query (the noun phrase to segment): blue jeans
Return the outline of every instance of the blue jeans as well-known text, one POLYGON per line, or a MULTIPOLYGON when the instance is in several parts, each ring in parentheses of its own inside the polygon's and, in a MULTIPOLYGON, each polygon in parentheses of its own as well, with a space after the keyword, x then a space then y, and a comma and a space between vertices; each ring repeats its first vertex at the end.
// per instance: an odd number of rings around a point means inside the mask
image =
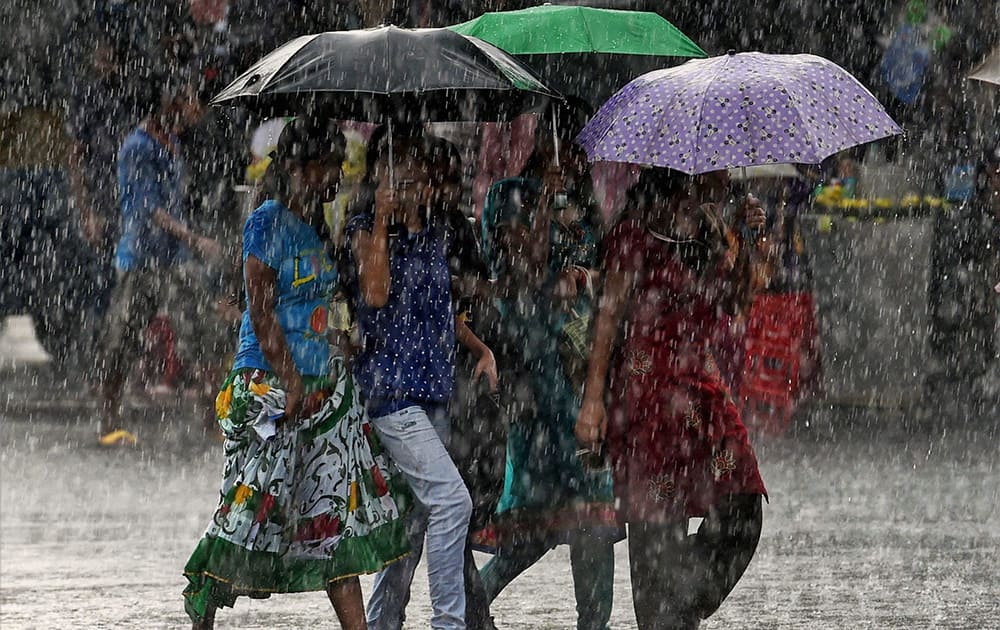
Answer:
POLYGON ((433 611, 431 629, 465 630, 465 589, 463 569, 466 538, 472 507, 470 495, 445 446, 450 434, 450 417, 445 413, 440 413, 431 418, 424 409, 414 406, 372 420, 382 444, 405 477, 418 503, 408 518, 408 530, 412 551, 410 555, 386 568, 377 575, 367 610, 367 620, 371 630, 398 630, 401 626, 410 586, 421 555, 425 533, 427 540, 427 562, 430 597, 433 611))

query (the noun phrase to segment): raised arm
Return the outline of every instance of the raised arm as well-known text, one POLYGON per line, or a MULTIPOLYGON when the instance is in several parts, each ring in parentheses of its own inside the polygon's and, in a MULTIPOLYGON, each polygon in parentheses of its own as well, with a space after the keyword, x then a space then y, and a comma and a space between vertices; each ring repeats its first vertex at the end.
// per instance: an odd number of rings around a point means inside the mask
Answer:
POLYGON ((248 255, 244 267, 250 321, 264 357, 286 387, 286 404, 285 411, 287 420, 296 420, 304 395, 304 383, 298 370, 275 311, 277 288, 277 272, 254 255, 248 255))
POLYGON ((375 215, 371 231, 359 230, 354 233, 351 239, 352 252, 358 268, 358 280, 360 295, 365 304, 375 309, 384 307, 388 301, 391 286, 388 229, 389 224, 399 205, 393 191, 384 185, 380 185, 375 194, 375 215))

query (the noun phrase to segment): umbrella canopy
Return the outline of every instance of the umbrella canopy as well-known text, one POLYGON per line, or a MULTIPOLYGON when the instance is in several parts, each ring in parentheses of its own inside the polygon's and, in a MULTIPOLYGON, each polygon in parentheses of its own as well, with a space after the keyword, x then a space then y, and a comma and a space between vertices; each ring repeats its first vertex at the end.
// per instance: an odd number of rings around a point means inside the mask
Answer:
POLYGON ((603 106, 576 138, 592 161, 605 160, 665 167, 691 174, 736 167, 778 163, 816 163, 841 150, 902 132, 874 96, 851 75, 830 61, 814 55, 774 55, 758 53, 729 54, 708 59, 689 61, 679 67, 651 72, 629 83, 603 106))
POLYGON ((1000 86, 1000 48, 997 48, 987 57, 985 61, 976 68, 969 76, 969 78, 995 84, 1000 86))
MULTIPOLYGON (((373 29, 327 32, 296 38, 261 59, 215 97, 211 104, 240 104, 276 113, 300 111, 307 102, 328 102, 342 106, 364 102, 365 112, 352 111, 351 116, 365 118, 376 116, 368 105, 381 102, 391 109, 395 106, 388 97, 411 96, 426 102, 457 100, 470 93, 488 92, 490 105, 501 103, 521 107, 536 96, 559 96, 530 69, 503 51, 488 43, 444 29, 403 29, 388 26, 373 29)), ((457 112, 451 107, 440 115, 453 119, 457 112)))
POLYGON ((450 27, 458 32, 484 39, 517 56, 539 71, 549 85, 564 94, 579 97, 595 110, 627 82, 646 72, 676 64, 678 57, 707 57, 706 52, 669 22, 655 13, 574 6, 544 5, 517 11, 487 13, 471 21, 450 27))
POLYGON ((603 53, 687 57, 707 57, 706 53, 672 24, 655 13, 594 8, 581 6, 557 6, 547 4, 517 11, 487 13, 470 21, 450 27, 457 32, 480 38, 516 55, 575 53, 603 53))

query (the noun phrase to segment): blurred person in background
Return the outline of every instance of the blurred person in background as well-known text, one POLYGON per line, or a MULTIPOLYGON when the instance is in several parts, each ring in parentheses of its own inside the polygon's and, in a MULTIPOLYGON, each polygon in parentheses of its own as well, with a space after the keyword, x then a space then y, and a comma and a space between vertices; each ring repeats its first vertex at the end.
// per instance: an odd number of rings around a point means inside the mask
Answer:
POLYGON ((91 349, 90 319, 95 293, 94 285, 99 263, 92 246, 85 241, 71 200, 68 176, 72 143, 66 132, 66 100, 71 93, 70 62, 75 56, 61 53, 71 49, 81 11, 72 1, 59 1, 41 4, 7 3, 0 5, 0 22, 9 45, 0 50, 0 256, 6 265, 0 287, 0 318, 17 314, 31 314, 37 339, 53 358, 56 370, 86 369, 91 349))
POLYGON ((986 151, 975 170, 971 195, 948 212, 939 212, 934 221, 934 235, 931 248, 931 276, 929 286, 930 324, 930 346, 937 363, 935 371, 927 378, 928 395, 933 397, 939 390, 959 387, 967 393, 976 386, 976 382, 996 360, 997 352, 996 342, 997 296, 993 288, 1000 280, 997 268, 998 227, 1000 223, 1000 150, 986 151))
MULTIPOLYGON (((505 418, 499 403, 502 394, 473 376, 477 357, 459 344, 456 349, 456 367, 454 392, 450 407, 452 435, 448 447, 472 498, 473 508, 465 554, 466 626, 467 630, 490 630, 494 628, 489 609, 489 601, 473 555, 472 535, 487 525, 502 494, 506 444, 505 418)), ((445 139, 428 137, 427 148, 432 167, 431 175, 434 193, 433 211, 441 216, 451 236, 449 260, 455 316, 471 329, 493 351, 499 375, 506 373, 509 367, 506 353, 498 348, 496 323, 499 316, 492 307, 488 267, 482 253, 475 225, 470 219, 468 199, 464 196, 461 154, 455 145, 445 139)))
POLYGON ((82 60, 76 69, 71 83, 72 89, 67 109, 66 128, 72 141, 69 165, 69 176, 74 204, 79 214, 82 234, 103 262, 98 301, 105 308, 114 278, 113 249, 118 237, 119 210, 116 172, 117 154, 125 135, 134 123, 136 103, 121 97, 124 90, 119 54, 112 40, 97 26, 78 32, 78 45, 83 49, 82 60))
MULTIPOLYGON (((162 91, 153 113, 142 121, 125 139, 118 153, 118 178, 121 213, 121 235, 115 253, 117 279, 108 310, 98 367, 101 381, 101 410, 99 443, 103 445, 134 444, 137 437, 122 426, 122 398, 124 385, 141 347, 141 335, 176 284, 182 281, 180 269, 193 250, 201 260, 215 261, 222 255, 219 242, 194 232, 183 219, 185 161, 178 135, 198 122, 204 110, 192 83, 174 79, 161 84, 162 91)), ((191 307, 178 302, 179 310, 191 307)))

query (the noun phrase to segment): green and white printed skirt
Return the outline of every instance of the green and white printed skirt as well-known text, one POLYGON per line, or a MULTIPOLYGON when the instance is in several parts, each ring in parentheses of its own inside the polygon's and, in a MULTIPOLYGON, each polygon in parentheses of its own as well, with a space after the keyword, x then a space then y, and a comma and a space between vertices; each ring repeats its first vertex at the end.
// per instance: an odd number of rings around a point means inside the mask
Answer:
POLYGON ((285 395, 275 374, 251 369, 234 371, 224 383, 216 401, 216 413, 225 436, 226 460, 219 504, 205 534, 186 565, 185 609, 193 620, 202 620, 208 607, 232 606, 238 596, 265 597, 273 593, 322 591, 333 581, 379 570, 409 552, 403 517, 413 504, 403 478, 385 456, 363 410, 349 374, 340 359, 334 359, 328 377, 307 377, 302 417, 292 428, 275 423, 284 408, 285 395))

